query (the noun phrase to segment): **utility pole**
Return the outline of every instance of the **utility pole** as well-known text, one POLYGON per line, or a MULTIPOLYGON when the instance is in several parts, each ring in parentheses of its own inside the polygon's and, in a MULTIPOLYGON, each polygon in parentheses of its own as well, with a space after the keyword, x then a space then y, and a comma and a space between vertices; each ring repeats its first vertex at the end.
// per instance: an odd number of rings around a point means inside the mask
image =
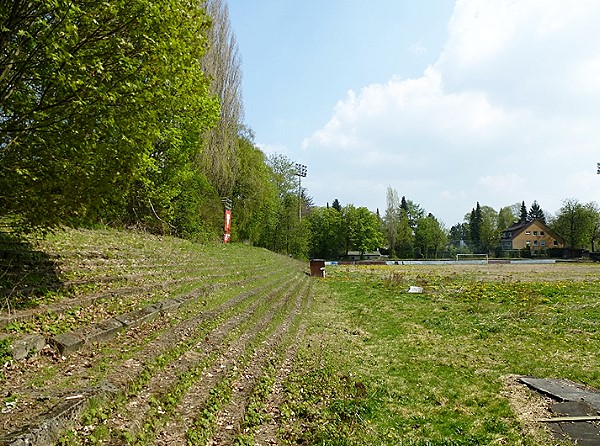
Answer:
POLYGON ((302 200, 301 196, 302 194, 301 183, 301 179, 307 175, 307 166, 296 162, 295 166, 296 170, 296 174, 299 178, 298 183, 298 187, 299 209, 299 219, 301 222, 302 214, 302 200))

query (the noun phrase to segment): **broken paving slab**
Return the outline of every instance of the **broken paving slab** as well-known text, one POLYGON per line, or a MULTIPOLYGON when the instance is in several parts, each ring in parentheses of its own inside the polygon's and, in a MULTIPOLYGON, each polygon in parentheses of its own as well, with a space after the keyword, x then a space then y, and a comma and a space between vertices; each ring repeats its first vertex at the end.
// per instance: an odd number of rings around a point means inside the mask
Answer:
POLYGON ((551 411, 555 414, 560 417, 591 417, 597 415, 597 411, 596 411, 589 405, 582 402, 569 401, 565 402, 557 403, 551 407, 551 411))
POLYGON ((556 420, 550 419, 539 420, 546 422, 554 437, 560 440, 573 440, 578 446, 600 446, 600 426, 595 422, 591 421, 599 412, 600 391, 588 388, 565 379, 541 379, 529 377, 520 377, 519 381, 531 388, 554 399, 559 402, 551 406, 551 411, 557 415, 556 420))
POLYGON ((86 328, 85 334, 83 336, 86 342, 94 342, 105 341, 115 336, 117 332, 121 330, 125 327, 123 323, 114 318, 112 318, 86 328))
POLYGON ((64 355, 74 352, 78 350, 83 346, 84 342, 84 338, 77 334, 71 333, 65 333, 57 335, 50 338, 49 343, 59 350, 60 353, 64 355))
POLYGON ((134 326, 140 323, 151 319, 159 315, 160 309, 158 305, 154 304, 138 310, 131 311, 131 312, 119 315, 114 318, 124 325, 128 327, 134 326))
POLYGON ((519 381, 531 388, 558 401, 564 402, 569 401, 580 402, 584 402, 591 406, 595 411, 600 411, 600 391, 588 388, 565 379, 536 378, 530 377, 520 377, 519 381))
POLYGON ((30 334, 12 340, 11 344, 12 352, 12 356, 15 360, 19 360, 24 359, 33 354, 37 353, 43 349, 46 344, 46 340, 44 336, 39 334, 30 334))
POLYGON ((574 441, 577 446, 596 446, 600 445, 600 431, 597 425, 590 422, 561 422, 557 423, 550 423, 552 426, 550 428, 556 438, 564 440, 571 439, 574 441))
POLYGON ((71 427, 85 409, 91 397, 104 399, 113 397, 118 392, 116 388, 105 382, 98 387, 86 389, 80 393, 75 393, 69 396, 65 396, 61 402, 29 424, 18 430, 5 435, 0 435, 0 445, 5 446, 30 446, 28 445, 48 446, 55 445, 60 435, 60 432, 66 428, 71 427))
POLYGON ((175 310, 180 307, 183 302, 179 299, 175 298, 173 299, 167 299, 162 301, 157 304, 162 314, 175 310))

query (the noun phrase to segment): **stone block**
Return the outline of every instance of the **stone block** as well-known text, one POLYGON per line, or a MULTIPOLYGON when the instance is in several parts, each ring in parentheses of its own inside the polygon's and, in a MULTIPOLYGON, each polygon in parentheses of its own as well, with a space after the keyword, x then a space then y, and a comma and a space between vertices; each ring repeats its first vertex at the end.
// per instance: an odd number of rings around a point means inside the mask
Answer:
POLYGON ((105 341, 115 336, 117 332, 124 328, 124 324, 116 319, 112 318, 101 322, 90 327, 88 329, 84 337, 85 337, 86 342, 90 342, 105 341))
POLYGON ((181 305, 181 302, 177 299, 167 299, 162 301, 158 304, 160 308, 161 313, 165 314, 164 313, 175 310, 181 305))
POLYGON ((72 333, 62 333, 64 334, 57 335, 50 338, 49 343, 58 349, 61 354, 68 354, 76 351, 80 349, 84 343, 84 339, 80 336, 76 334, 72 333))
POLYGON ((116 316, 115 319, 120 322, 125 326, 130 327, 151 319, 155 317, 159 314, 160 308, 156 305, 149 305, 147 307, 127 313, 116 316))
POLYGON ((45 337, 39 334, 33 334, 27 335, 12 340, 12 355, 15 360, 19 360, 24 359, 31 354, 35 354, 42 350, 46 344, 46 340, 45 337))

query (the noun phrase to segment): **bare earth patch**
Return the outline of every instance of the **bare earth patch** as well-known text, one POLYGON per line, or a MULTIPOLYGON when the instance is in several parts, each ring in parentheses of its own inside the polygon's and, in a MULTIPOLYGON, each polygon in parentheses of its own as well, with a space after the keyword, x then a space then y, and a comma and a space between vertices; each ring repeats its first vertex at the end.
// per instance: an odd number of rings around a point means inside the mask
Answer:
POLYGON ((508 375, 503 377, 503 389, 502 394, 509 402, 511 407, 517 416, 521 424, 524 433, 529 437, 542 444, 551 440, 552 436, 550 432, 542 422, 541 424, 538 420, 551 417, 552 415, 550 408, 554 401, 550 398, 533 391, 523 384, 518 381, 519 376, 515 375, 508 375))

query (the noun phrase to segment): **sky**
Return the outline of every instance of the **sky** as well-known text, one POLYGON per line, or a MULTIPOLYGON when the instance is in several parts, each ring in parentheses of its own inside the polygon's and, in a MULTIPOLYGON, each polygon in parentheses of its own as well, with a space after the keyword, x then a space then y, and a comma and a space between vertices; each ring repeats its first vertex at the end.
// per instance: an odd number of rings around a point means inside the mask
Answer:
POLYGON ((577 199, 580 203, 600 202, 600 177, 595 170, 600 156, 600 0, 398 0, 303 0, 228 0, 230 18, 242 61, 245 122, 254 131, 256 144, 267 154, 278 153, 307 166, 307 175, 301 182, 318 207, 338 199, 342 205, 362 206, 385 213, 387 191, 390 187, 437 217, 447 228, 461 221, 479 203, 497 210, 524 201, 529 208, 535 199, 546 213, 556 215, 565 199, 577 199))

